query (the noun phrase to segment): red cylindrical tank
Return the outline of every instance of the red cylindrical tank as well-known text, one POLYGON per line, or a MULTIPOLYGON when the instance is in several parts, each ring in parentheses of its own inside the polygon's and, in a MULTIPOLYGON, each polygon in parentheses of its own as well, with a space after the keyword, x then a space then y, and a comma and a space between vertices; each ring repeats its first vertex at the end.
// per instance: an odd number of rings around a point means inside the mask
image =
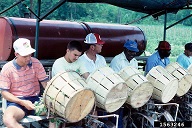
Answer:
MULTIPOLYGON (((137 27, 133 26, 126 25, 112 24, 99 23, 81 22, 82 23, 76 22, 65 21, 51 20, 44 20, 40 22, 39 36, 38 55, 38 59, 56 59, 64 55, 65 53, 68 42, 74 40, 78 40, 83 44, 85 38, 87 34, 91 32, 100 34, 102 39, 107 43, 103 47, 101 55, 105 57, 113 57, 118 54, 122 52, 123 48, 123 45, 127 39, 132 40, 137 40, 138 45, 140 50, 138 56, 142 54, 146 47, 146 39, 144 34, 142 30, 137 27)), ((34 47, 35 41, 36 21, 35 19, 31 19, 11 17, 0 17, 0 60, 10 60, 14 58, 14 51, 12 46, 14 41, 18 38, 27 38, 31 40, 32 47, 34 47)))

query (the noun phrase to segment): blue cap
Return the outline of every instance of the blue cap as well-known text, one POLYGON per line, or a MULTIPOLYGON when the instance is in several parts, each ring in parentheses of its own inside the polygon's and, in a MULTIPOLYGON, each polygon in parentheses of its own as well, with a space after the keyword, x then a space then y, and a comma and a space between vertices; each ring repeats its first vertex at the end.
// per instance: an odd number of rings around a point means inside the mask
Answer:
POLYGON ((128 39, 124 45, 124 47, 131 51, 138 52, 139 52, 138 48, 136 47, 138 46, 137 43, 137 42, 129 40, 128 39))

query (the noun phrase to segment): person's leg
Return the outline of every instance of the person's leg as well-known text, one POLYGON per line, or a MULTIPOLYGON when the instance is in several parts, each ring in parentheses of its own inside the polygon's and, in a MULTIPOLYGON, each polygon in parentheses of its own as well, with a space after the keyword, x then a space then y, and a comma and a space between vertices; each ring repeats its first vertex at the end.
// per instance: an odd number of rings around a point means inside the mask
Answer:
POLYGON ((50 120, 49 123, 49 128, 56 128, 56 123, 54 121, 53 124, 50 120))
POLYGON ((9 106, 5 111, 3 117, 3 121, 6 126, 6 127, 11 128, 22 128, 24 127, 20 124, 19 124, 18 120, 19 121, 25 116, 25 112, 21 109, 15 106, 9 106))

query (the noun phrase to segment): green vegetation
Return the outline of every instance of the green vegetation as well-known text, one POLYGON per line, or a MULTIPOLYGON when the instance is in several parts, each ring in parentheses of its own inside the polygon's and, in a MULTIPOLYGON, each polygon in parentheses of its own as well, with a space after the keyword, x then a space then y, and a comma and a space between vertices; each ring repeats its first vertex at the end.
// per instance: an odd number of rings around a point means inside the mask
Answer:
MULTIPOLYGON (((46 19, 57 20, 65 20, 81 22, 93 22, 110 23, 127 24, 135 20, 135 19, 139 19, 146 15, 146 14, 136 12, 121 8, 111 5, 107 4, 95 3, 73 3, 67 2, 50 14, 46 19)), ((171 56, 174 58, 178 56, 184 50, 183 46, 187 43, 192 41, 192 22, 191 17, 181 22, 180 24, 170 28, 167 31, 166 40, 171 43, 172 47, 172 52, 171 56)), ((156 21, 152 16, 136 22, 134 22, 134 25, 140 27, 144 32, 146 36, 147 40, 147 45, 146 52, 149 52, 151 54, 156 50, 153 50, 157 47, 159 40, 163 40, 164 20, 163 14, 161 17, 160 15, 156 21)), ((31 12, 24 6, 26 5, 37 14, 37 4, 38 0, 25 0, 20 4, 2 14, 2 16, 13 17, 24 17, 24 14, 31 12)), ((182 10, 175 14, 168 14, 167 19, 167 26, 168 26, 189 15, 192 14, 192 10, 182 10)), ((41 16, 45 14, 52 6, 56 4, 59 0, 42 0, 41 9, 41 16)), ((0 11, 4 10, 17 1, 14 0, 0 1, 0 11)), ((32 14, 30 18, 35 18, 32 14)))
MULTIPOLYGON (((172 51, 171 55, 172 57, 176 57, 180 54, 183 53, 185 43, 192 42, 192 29, 191 27, 181 26, 175 26, 167 30, 166 39, 172 46, 172 51)), ((146 51, 150 53, 152 53, 154 52, 156 47, 158 46, 158 42, 162 40, 163 40, 163 32, 164 26, 162 25, 135 25, 141 28, 144 32, 146 36, 147 40, 147 46, 146 51)))

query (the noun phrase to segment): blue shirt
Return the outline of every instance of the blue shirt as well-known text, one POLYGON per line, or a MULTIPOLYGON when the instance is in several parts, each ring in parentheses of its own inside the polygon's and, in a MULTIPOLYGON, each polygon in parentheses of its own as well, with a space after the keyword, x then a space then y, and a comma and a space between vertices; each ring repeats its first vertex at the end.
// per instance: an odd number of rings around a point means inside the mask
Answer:
POLYGON ((151 55, 147 60, 146 66, 145 69, 145 75, 154 67, 159 65, 163 67, 166 67, 170 62, 169 58, 167 57, 166 57, 163 59, 161 59, 158 51, 157 51, 151 55))
POLYGON ((187 56, 183 53, 179 55, 176 61, 177 62, 184 68, 187 69, 188 68, 191 63, 192 65, 192 58, 187 56))

